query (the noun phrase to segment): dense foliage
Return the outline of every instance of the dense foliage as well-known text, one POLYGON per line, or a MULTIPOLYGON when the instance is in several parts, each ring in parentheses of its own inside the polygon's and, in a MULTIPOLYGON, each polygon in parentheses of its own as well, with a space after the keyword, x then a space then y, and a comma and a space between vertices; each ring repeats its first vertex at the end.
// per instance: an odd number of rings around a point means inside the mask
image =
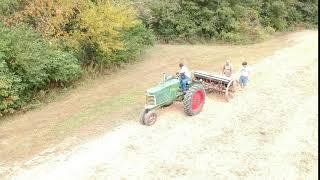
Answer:
POLYGON ((71 54, 54 49, 46 42, 42 39, 40 35, 34 32, 30 28, 23 26, 16 26, 8 28, 0 24, 0 113, 7 109, 20 107, 30 100, 34 92, 47 87, 49 83, 62 84, 72 81, 81 75, 81 69, 80 64, 76 58, 71 54))
POLYGON ((0 19, 2 23, 0 27, 0 113, 23 106, 34 96, 37 91, 48 88, 49 84, 63 85, 78 78, 82 71, 88 67, 101 70, 117 65, 137 59, 142 51, 147 47, 153 45, 155 39, 153 33, 147 29, 137 16, 134 7, 129 4, 125 1, 97 0, 2 0, 0 3, 0 19))
POLYGON ((12 15, 13 14, 18 10, 23 7, 23 6, 25 2, 25 0, 1 0, 0 3, 0 18, 4 16, 12 15))
POLYGON ((116 57, 120 52, 129 55, 126 57, 134 57, 148 46, 153 44, 153 34, 148 31, 137 17, 135 9, 127 3, 123 2, 117 4, 112 1, 108 0, 93 1, 87 0, 35 0, 27 2, 23 9, 6 19, 6 23, 9 25, 16 23, 23 22, 30 25, 47 39, 63 48, 73 52, 81 61, 83 66, 88 66, 109 67, 129 60, 122 57, 116 57), (134 41, 143 37, 144 41, 137 41, 143 43, 133 46, 125 42, 124 37, 125 36, 126 41, 134 41), (133 31, 130 37, 126 36, 131 29, 133 31), (141 32, 135 33, 138 28, 141 32))
POLYGON ((145 21, 157 34, 160 38, 166 41, 180 40, 189 41, 203 39, 218 39, 231 42, 250 42, 261 39, 265 35, 275 31, 282 31, 287 29, 288 27, 303 23, 314 24, 318 24, 318 0, 254 0, 194 0, 161 0, 159 1, 149 1, 149 8, 152 10, 148 17, 144 17, 149 21, 145 21))

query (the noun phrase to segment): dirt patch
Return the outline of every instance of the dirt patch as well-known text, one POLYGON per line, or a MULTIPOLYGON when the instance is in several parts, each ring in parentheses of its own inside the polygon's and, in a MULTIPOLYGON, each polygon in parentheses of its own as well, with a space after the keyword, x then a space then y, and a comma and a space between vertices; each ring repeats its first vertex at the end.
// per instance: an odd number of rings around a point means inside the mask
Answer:
MULTIPOLYGON (((316 120, 318 116, 317 108, 318 100, 317 68, 318 62, 317 55, 318 43, 317 32, 312 31, 295 34, 291 40, 296 44, 283 49, 254 65, 254 72, 248 87, 228 103, 208 98, 202 113, 193 117, 188 117, 181 111, 181 104, 175 103, 171 107, 159 111, 160 119, 153 127, 140 126, 134 118, 115 128, 104 136, 77 147, 65 154, 56 154, 39 165, 26 167, 16 166, 10 167, 16 179, 47 179, 51 177, 66 179, 204 179, 259 179, 263 178, 278 179, 317 179, 318 157, 318 124, 316 120)), ((40 160, 32 160, 31 162, 37 162, 40 160)), ((195 53, 195 57, 201 55, 195 53)))

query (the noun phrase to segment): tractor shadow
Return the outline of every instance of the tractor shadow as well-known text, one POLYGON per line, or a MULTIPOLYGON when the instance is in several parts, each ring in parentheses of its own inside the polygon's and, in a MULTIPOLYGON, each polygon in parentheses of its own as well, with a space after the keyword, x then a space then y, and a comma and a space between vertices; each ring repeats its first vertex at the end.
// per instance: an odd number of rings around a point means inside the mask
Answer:
MULTIPOLYGON (((183 102, 181 101, 176 101, 171 105, 166 107, 162 107, 157 110, 157 114, 160 116, 167 113, 173 113, 180 116, 188 117, 184 112, 183 102)), ((210 103, 213 102, 227 104, 229 103, 225 98, 223 94, 222 95, 213 93, 207 93, 206 96, 206 101, 210 101, 210 103)), ((204 106, 206 106, 205 104, 204 106)))

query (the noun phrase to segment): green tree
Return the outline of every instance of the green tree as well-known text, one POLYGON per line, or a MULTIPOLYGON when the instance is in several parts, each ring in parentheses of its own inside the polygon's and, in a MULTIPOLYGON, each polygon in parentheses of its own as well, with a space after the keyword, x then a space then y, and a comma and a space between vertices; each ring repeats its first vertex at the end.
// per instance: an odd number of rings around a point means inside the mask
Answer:
POLYGON ((53 48, 45 41, 44 41, 40 35, 34 32, 28 27, 21 25, 10 28, 5 27, 0 23, 0 103, 0 112, 10 108, 15 108, 20 107, 30 100, 33 94, 39 90, 47 88, 48 85, 52 83, 59 85, 63 85, 78 78, 81 73, 81 69, 79 61, 72 55, 53 48))

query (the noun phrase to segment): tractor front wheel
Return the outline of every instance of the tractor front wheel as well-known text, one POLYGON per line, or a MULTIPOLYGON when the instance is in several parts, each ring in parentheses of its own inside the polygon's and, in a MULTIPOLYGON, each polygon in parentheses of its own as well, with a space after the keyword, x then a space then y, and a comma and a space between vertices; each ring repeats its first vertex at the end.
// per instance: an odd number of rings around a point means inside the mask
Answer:
POLYGON ((192 116, 198 114, 202 109, 205 102, 205 92, 204 87, 200 84, 196 84, 189 88, 189 89, 186 93, 183 100, 184 108, 184 110, 187 115, 192 116))
POLYGON ((151 125, 155 124, 155 123, 157 119, 157 114, 155 112, 151 111, 149 111, 149 112, 145 110, 145 111, 142 112, 140 119, 140 123, 147 126, 151 126, 151 125))

